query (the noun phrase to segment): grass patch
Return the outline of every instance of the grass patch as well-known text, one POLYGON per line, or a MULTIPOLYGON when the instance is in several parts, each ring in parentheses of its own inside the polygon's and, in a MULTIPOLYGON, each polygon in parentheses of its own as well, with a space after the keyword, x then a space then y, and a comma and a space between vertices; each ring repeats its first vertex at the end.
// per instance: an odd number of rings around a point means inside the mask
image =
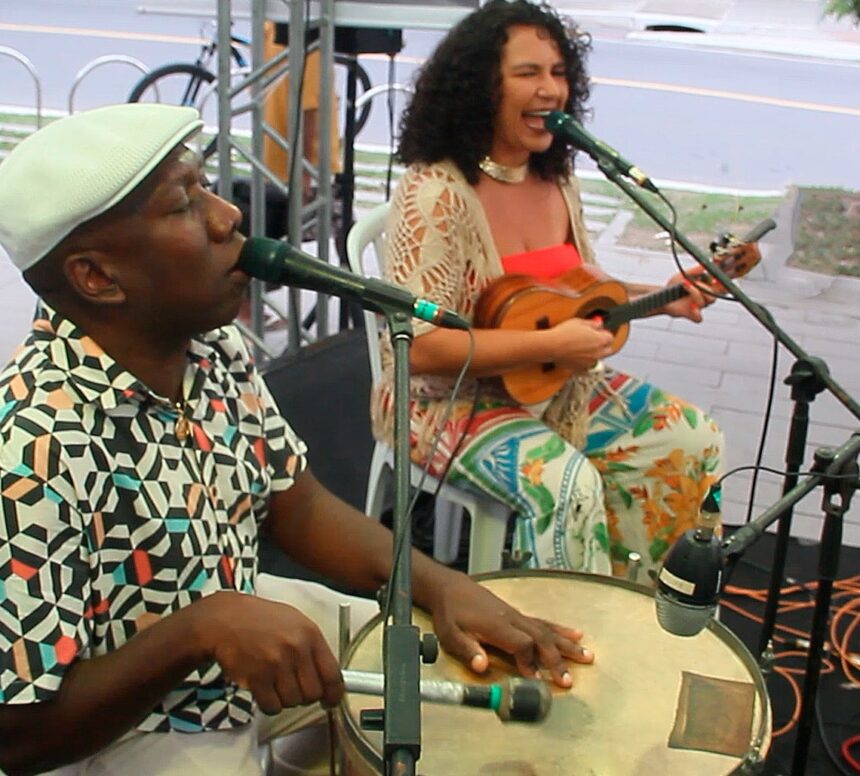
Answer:
MULTIPOLYGON (((741 238, 754 226, 766 218, 773 216, 782 201, 782 197, 757 197, 670 190, 664 190, 664 194, 677 211, 677 228, 698 247, 707 252, 711 243, 721 235, 727 232, 741 238)), ((622 245, 653 250, 668 250, 668 240, 666 235, 655 222, 631 201, 630 208, 635 208, 633 217, 619 240, 622 245)), ((662 213, 671 219, 671 215, 665 204, 654 195, 646 193, 648 197, 662 213)))
POLYGON ((842 275, 860 277, 860 193, 836 188, 800 188, 798 192, 798 204, 794 240, 794 251, 788 262, 792 266, 831 275, 842 275))

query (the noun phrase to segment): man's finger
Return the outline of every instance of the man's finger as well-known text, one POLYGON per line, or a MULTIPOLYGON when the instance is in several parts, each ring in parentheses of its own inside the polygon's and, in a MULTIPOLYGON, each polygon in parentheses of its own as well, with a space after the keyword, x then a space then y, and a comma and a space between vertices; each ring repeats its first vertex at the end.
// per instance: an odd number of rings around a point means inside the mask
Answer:
POLYGON ((333 707, 339 703, 345 692, 345 687, 340 667, 338 663, 327 644, 324 641, 322 645, 317 645, 313 651, 313 658, 317 673, 322 685, 321 703, 329 707, 333 707))
POLYGON ((440 640, 443 644, 446 651, 465 665, 469 666, 476 673, 483 673, 487 669, 489 662, 486 652, 481 646, 478 640, 456 626, 446 632, 444 640, 440 633, 440 640))

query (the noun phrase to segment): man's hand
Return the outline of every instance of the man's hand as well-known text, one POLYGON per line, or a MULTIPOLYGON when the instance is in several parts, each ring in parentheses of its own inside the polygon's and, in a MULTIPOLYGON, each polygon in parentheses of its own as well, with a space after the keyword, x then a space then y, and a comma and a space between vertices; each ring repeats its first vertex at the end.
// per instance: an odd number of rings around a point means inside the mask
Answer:
POLYGON ((195 629, 207 654, 218 662, 228 678, 242 688, 250 690, 262 711, 273 715, 284 708, 320 702, 332 707, 341 699, 345 688, 338 663, 318 627, 301 612, 293 607, 247 595, 229 592, 219 592, 195 603, 195 629))
POLYGON ((443 648, 477 673, 483 673, 488 668, 488 656, 481 644, 493 646, 512 656, 521 674, 529 678, 539 678, 541 669, 548 670, 555 684, 564 688, 572 687, 572 679, 567 664, 568 660, 580 663, 591 663, 594 658, 593 653, 580 645, 581 631, 523 615, 488 590, 462 574, 453 575, 438 587, 429 603, 435 631, 443 648))

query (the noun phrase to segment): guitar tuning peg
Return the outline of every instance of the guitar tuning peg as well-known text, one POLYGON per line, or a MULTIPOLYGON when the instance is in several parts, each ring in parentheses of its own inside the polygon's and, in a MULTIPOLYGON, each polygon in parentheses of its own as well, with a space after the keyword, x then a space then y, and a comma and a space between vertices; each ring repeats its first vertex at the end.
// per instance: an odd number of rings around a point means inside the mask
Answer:
POLYGON ((730 246, 738 244, 737 238, 732 234, 728 232, 724 232, 719 235, 717 239, 710 244, 710 249, 712 253, 715 253, 723 251, 729 248, 730 246))

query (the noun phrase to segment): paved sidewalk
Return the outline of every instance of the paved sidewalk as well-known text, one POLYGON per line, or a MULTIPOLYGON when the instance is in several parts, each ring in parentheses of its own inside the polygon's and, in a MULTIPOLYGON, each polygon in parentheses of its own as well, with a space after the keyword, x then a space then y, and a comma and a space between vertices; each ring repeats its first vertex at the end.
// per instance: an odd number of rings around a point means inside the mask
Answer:
MULTIPOLYGON (((722 300, 706 310, 704 322, 699 325, 663 316, 634 322, 629 343, 609 362, 615 367, 646 378, 708 410, 723 428, 727 443, 726 469, 752 464, 756 458, 767 401, 775 339, 762 324, 739 304, 722 300)), ((825 359, 832 377, 856 401, 860 401, 860 280, 830 277, 786 267, 785 233, 791 228, 785 214, 777 216, 779 227, 761 241, 763 264, 739 284, 746 294, 767 309, 792 340, 810 355, 825 359)), ((661 283, 675 271, 671 258, 667 255, 616 247, 610 229, 597 240, 598 256, 607 270, 635 281, 661 283)), ((815 449, 821 446, 839 446, 860 430, 860 421, 826 391, 812 403, 805 463, 811 465, 815 449)), ((790 388, 783 383, 796 360, 788 350, 780 346, 773 408, 763 465, 782 470, 792 407, 790 388)), ((744 472, 727 479, 724 490, 724 519, 731 524, 743 522, 747 515, 751 474, 744 472)), ((821 489, 816 489, 797 506, 792 534, 817 540, 821 529, 821 489)), ((781 477, 761 474, 752 514, 759 515, 782 495, 781 477)), ((860 510, 856 507, 846 515, 845 543, 860 547, 860 510)), ((687 256, 685 265, 694 264, 687 256)))

